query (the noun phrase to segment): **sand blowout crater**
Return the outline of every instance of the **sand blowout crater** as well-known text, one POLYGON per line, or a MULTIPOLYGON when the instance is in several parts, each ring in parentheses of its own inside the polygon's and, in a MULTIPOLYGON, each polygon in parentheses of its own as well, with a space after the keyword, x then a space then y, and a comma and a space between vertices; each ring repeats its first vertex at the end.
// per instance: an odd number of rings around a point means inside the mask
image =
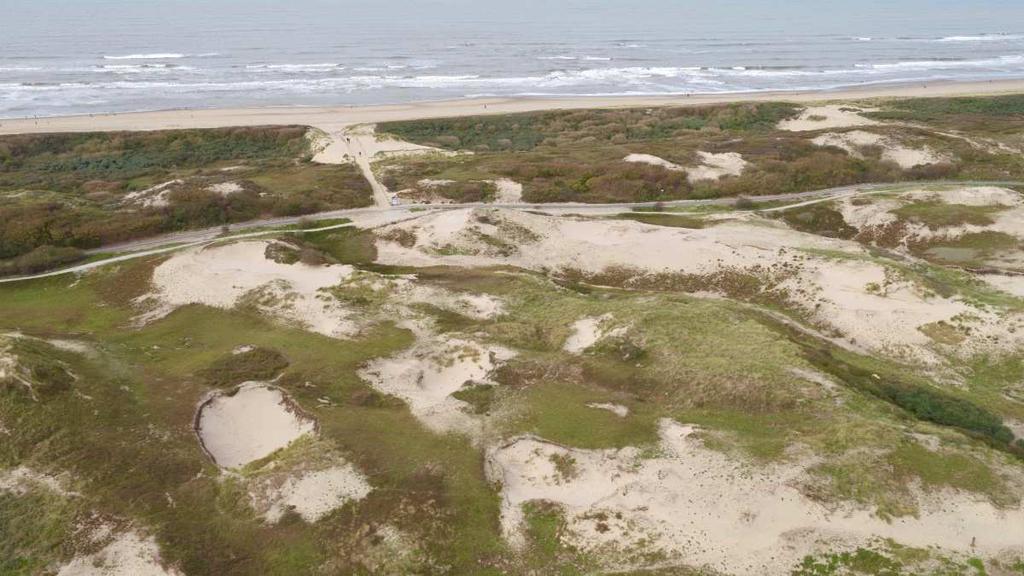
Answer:
POLYGON ((162 318, 179 307, 191 304, 200 304, 223 309, 231 309, 240 305, 249 305, 285 324, 293 325, 331 337, 349 337, 358 332, 358 327, 351 317, 351 313, 323 291, 343 282, 353 274, 353 267, 345 265, 310 265, 299 262, 292 264, 277 262, 267 256, 268 250, 283 244, 272 239, 193 248, 176 254, 155 268, 152 281, 155 291, 140 298, 137 303, 149 309, 137 319, 142 324, 162 318))
POLYGON ((304 435, 316 433, 316 421, 302 413, 280 389, 258 382, 246 382, 230 394, 216 393, 201 404, 195 418, 195 429, 203 448, 215 463, 223 468, 236 469, 266 457, 287 446, 304 435))

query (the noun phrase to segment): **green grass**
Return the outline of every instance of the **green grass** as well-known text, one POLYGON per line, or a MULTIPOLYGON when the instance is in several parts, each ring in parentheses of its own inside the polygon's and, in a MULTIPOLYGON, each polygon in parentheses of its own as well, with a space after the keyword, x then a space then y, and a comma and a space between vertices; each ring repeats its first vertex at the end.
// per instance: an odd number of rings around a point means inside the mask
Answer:
POLYGON ((886 120, 909 120, 925 122, 948 122, 960 116, 976 116, 997 119, 1019 118, 1024 115, 1024 95, 1009 95, 1003 96, 947 98, 926 98, 895 100, 888 103, 882 111, 865 113, 871 117, 886 120))
POLYGON ((12 576, 28 576, 42 573, 53 563, 63 559, 61 550, 72 537, 75 522, 82 515, 77 505, 65 498, 42 487, 21 496, 11 492, 0 492, 0 573, 12 576))
POLYGON ((359 265, 373 263, 376 259, 375 235, 372 231, 359 230, 353 227, 319 232, 305 233, 294 237, 301 245, 316 248, 340 263, 359 265))
POLYGON ((958 204, 949 204, 939 201, 928 201, 907 204, 892 211, 892 213, 904 220, 923 224, 934 230, 946 227, 969 225, 985 226, 995 223, 991 216, 1007 208, 1003 206, 973 206, 958 204))
POLYGON ((920 480, 926 489, 943 488, 950 488, 988 495, 995 505, 1002 507, 1016 506, 1020 501, 1020 497, 1014 493, 991 467, 974 457, 963 454, 942 454, 931 451, 915 442, 905 442, 896 447, 888 456, 888 463, 893 474, 911 476, 920 480))
POLYGON ((521 394, 515 394, 504 400, 508 405, 522 411, 524 415, 509 424, 512 429, 530 432, 550 441, 581 448, 603 448, 648 445, 657 440, 656 423, 652 417, 652 410, 645 406, 634 404, 632 412, 624 418, 606 410, 587 407, 588 403, 613 402, 619 399, 606 391, 590 390, 581 386, 552 382, 533 385, 521 394))
POLYGON ((235 385, 248 381, 270 380, 280 374, 289 364, 287 358, 278 351, 265 348, 254 348, 247 350, 233 351, 229 354, 222 356, 200 373, 208 385, 216 387, 226 387, 235 385))

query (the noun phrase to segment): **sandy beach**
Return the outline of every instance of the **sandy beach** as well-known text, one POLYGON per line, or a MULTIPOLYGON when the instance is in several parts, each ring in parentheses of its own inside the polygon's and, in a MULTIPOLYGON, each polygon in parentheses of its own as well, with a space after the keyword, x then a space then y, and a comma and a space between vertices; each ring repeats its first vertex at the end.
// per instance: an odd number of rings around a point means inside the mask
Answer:
POLYGON ((353 125, 392 121, 565 109, 646 107, 712 104, 747 101, 821 102, 825 101, 895 97, 941 97, 1024 93, 1024 80, 997 80, 981 82, 941 82, 921 84, 876 86, 829 91, 763 92, 661 96, 643 96, 544 98, 484 98, 369 106, 188 109, 114 114, 12 119, 0 120, 0 134, 136 130, 152 130, 271 125, 308 125, 333 133, 353 125))

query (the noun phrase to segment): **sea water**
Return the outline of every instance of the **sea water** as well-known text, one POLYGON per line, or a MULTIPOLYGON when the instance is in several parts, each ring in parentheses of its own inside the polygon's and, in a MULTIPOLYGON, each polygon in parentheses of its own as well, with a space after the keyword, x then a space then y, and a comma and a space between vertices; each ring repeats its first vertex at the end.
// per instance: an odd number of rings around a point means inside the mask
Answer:
POLYGON ((492 96, 638 95, 827 89, 897 83, 1024 78, 1024 0, 361 0, 0 0, 0 118, 178 108, 289 105, 353 105, 492 96))

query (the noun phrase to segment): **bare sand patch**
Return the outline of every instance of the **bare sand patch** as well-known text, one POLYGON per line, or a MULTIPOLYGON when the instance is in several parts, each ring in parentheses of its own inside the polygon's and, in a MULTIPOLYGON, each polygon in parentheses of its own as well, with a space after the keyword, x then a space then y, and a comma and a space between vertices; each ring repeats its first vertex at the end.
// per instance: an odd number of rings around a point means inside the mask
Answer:
POLYGON ((454 153, 440 149, 416 144, 392 138, 382 137, 376 133, 376 126, 372 124, 351 126, 335 134, 327 134, 321 137, 326 139, 326 145, 321 146, 320 150, 314 154, 313 161, 318 163, 337 164, 359 160, 361 158, 371 161, 379 155, 387 157, 393 156, 426 153, 435 153, 449 155, 454 153))
POLYGON ((303 263, 287 264, 275 262, 266 257, 266 249, 274 241, 246 241, 231 244, 195 248, 179 252, 155 268, 153 274, 154 292, 140 299, 140 304, 155 303, 151 310, 138 319, 143 323, 163 317, 178 307, 190 304, 202 304, 229 310, 244 301, 275 318, 327 336, 342 337, 354 335, 358 330, 349 310, 320 290, 337 285, 352 274, 354 268, 344 265, 307 265, 303 263))
POLYGON ((35 388, 35 384, 28 370, 26 370, 14 349, 11 336, 0 336, 0 383, 14 383, 23 387, 27 390, 33 399, 37 399, 35 388))
POLYGON ((230 181, 228 182, 215 183, 207 187, 208 191, 215 193, 221 196, 226 197, 236 193, 242 192, 245 189, 237 182, 230 181))
POLYGON ((35 470, 26 466, 20 466, 4 471, 0 471, 0 491, 20 496, 40 487, 62 496, 77 496, 77 494, 67 489, 59 478, 35 470))
POLYGON ((419 303, 425 303, 478 320, 494 319, 504 313, 504 302, 500 299, 487 294, 458 293, 413 283, 404 289, 399 288, 400 293, 408 298, 408 302, 419 303))
POLYGON ((586 406, 593 409, 605 410, 614 414, 619 417, 624 418, 629 415, 629 408, 623 405, 611 403, 588 403, 586 406))
POLYGON ((454 180, 440 179, 422 179, 417 182, 417 185, 422 187, 429 188, 434 188, 448 185, 456 183, 454 180))
POLYGON ((577 320, 571 327, 572 331, 563 346, 563 350, 573 354, 580 354, 598 342, 604 337, 620 333, 623 329, 606 330, 607 324, 613 320, 613 316, 609 313, 598 317, 587 317, 577 320))
POLYGON ((946 157, 925 146, 914 148, 905 145, 889 137, 865 131, 855 130, 850 132, 822 134, 813 139, 812 143, 818 146, 828 146, 842 149, 852 156, 859 158, 863 157, 862 149, 871 146, 877 146, 882 148, 882 159, 895 163, 905 170, 918 166, 936 164, 947 160, 946 157))
POLYGON ((389 206, 394 201, 394 195, 376 178, 371 162, 379 157, 390 157, 403 155, 429 153, 452 156, 452 152, 388 138, 380 138, 375 131, 375 124, 347 126, 336 132, 318 131, 313 135, 313 162, 327 164, 339 164, 353 162, 357 165, 371 186, 377 207, 389 206))
POLYGON ((1024 509, 1001 510, 961 492, 946 491, 923 506, 919 518, 907 517, 886 522, 861 509, 832 510, 805 496, 796 488, 806 473, 805 465, 747 465, 704 447, 694 434, 697 429, 667 420, 660 421, 660 456, 650 458, 637 448, 590 450, 563 447, 530 436, 517 438, 487 451, 487 476, 501 487, 501 525, 504 534, 514 547, 525 545, 522 504, 538 499, 556 503, 565 511, 567 528, 563 538, 571 545, 604 558, 616 569, 645 565, 650 554, 663 555, 669 563, 703 566, 738 575, 787 574, 804 556, 817 552, 865 545, 877 538, 891 538, 901 544, 966 554, 995 556, 1024 550, 1024 509), (555 460, 572 460, 574 473, 569 478, 555 466, 555 460))
POLYGON ((59 350, 89 356, 93 356, 98 352, 89 343, 77 340, 54 338, 42 338, 31 336, 15 331, 0 334, 3 337, 33 340, 46 343, 59 350))
POLYGON ((689 182, 693 183, 705 180, 717 180, 725 176, 740 176, 748 164, 739 153, 731 152, 717 154, 699 151, 697 153, 701 160, 701 164, 695 167, 686 168, 689 182))
POLYGON ((167 207, 170 203, 168 196, 174 189, 174 187, 185 183, 180 179, 175 179, 151 187, 143 190, 129 193, 122 198, 122 202, 126 204, 134 204, 149 208, 167 207))
POLYGON ((837 202, 837 207, 841 212, 846 223, 864 232, 880 231, 884 233, 887 227, 900 221, 894 212, 901 207, 920 202, 938 202, 951 205, 972 206, 990 206, 1004 208, 990 215, 994 222, 985 225, 961 224, 933 228, 923 223, 905 220, 900 223, 901 247, 906 254, 908 243, 914 240, 944 239, 953 240, 969 233, 998 232, 1024 239, 1024 201, 1019 193, 1005 188, 985 186, 967 186, 954 188, 909 190, 894 197, 879 198, 867 203, 859 202, 850 197, 837 202))
POLYGON ((646 154, 628 154, 622 161, 633 163, 641 163, 661 167, 671 171, 685 171, 686 169, 679 165, 668 161, 657 156, 646 154))
MULTIPOLYGON (((1024 330, 1017 329, 1021 319, 1006 318, 955 299, 922 292, 915 284, 894 277, 888 267, 870 260, 863 247, 855 242, 802 233, 759 217, 748 217, 697 230, 661 227, 628 221, 607 221, 542 215, 496 209, 478 210, 450 210, 392 226, 415 234, 415 244, 407 247, 387 240, 378 242, 378 261, 388 264, 420 266, 438 265, 475 266, 510 265, 548 273, 568 269, 596 274, 612 269, 628 272, 639 279, 651 274, 681 274, 707 277, 722 272, 754 275, 781 291, 780 296, 809 317, 817 326, 837 330, 848 342, 915 362, 933 364, 944 360, 932 350, 938 345, 918 328, 942 320, 962 327, 966 340, 956 348, 964 354, 985 350, 1007 350, 1021 347, 1024 330)), ((717 290, 710 284, 707 291, 717 290)))
POLYGON ((688 180, 692 183, 704 180, 716 180, 727 175, 739 176, 748 164, 739 153, 731 152, 717 154, 699 151, 700 164, 694 167, 684 167, 653 155, 647 154, 630 154, 623 158, 624 162, 641 163, 656 166, 672 171, 686 172, 688 180))
POLYGON ((522 184, 510 179, 505 178, 494 181, 497 191, 495 202, 505 204, 512 204, 522 202, 523 186, 522 184))
POLYGON ((313 523, 348 502, 363 499, 371 492, 372 488, 362 473, 349 463, 342 463, 325 469, 303 471, 282 479, 273 479, 260 485, 253 495, 254 504, 268 522, 277 524, 287 511, 295 511, 305 522, 313 523))
POLYGON ((931 190, 925 189, 908 191, 900 195, 901 199, 916 201, 925 201, 932 200, 941 201, 950 204, 955 204, 971 206, 1001 206, 1012 207, 1024 204, 1024 197, 1020 193, 1010 189, 992 186, 960 186, 952 188, 947 188, 939 190, 931 190))
POLYGON ((982 274, 977 276, 991 286, 1005 293, 1022 298, 1024 298, 1024 276, 996 274, 982 274))
POLYGON ((392 357, 373 360, 360 372, 360 376, 376 390, 402 398, 409 406, 411 412, 430 429, 439 432, 460 432, 475 437, 481 433, 482 423, 468 412, 469 405, 451 395, 468 385, 494 385, 489 376, 494 369, 515 355, 513 351, 499 346, 483 344, 460 337, 433 334, 422 322, 415 321, 406 323, 418 337, 415 346, 392 357))
POLYGON ((305 435, 314 433, 316 429, 315 421, 299 413, 288 401, 282 391, 257 382, 243 383, 232 395, 217 394, 202 404, 196 418, 196 431, 204 448, 219 466, 230 469, 242 467, 249 463, 267 456, 305 435))
POLYGON ((173 567, 165 566, 161 558, 159 548, 154 538, 143 536, 133 531, 116 534, 112 541, 96 553, 78 557, 61 567, 57 573, 58 576, 182 576, 181 572, 173 567))
POLYGON ((860 114, 871 110, 858 108, 847 105, 837 104, 806 107, 796 118, 784 120, 777 125, 778 129, 790 131, 810 131, 861 126, 871 126, 881 124, 879 122, 863 116, 860 114))

